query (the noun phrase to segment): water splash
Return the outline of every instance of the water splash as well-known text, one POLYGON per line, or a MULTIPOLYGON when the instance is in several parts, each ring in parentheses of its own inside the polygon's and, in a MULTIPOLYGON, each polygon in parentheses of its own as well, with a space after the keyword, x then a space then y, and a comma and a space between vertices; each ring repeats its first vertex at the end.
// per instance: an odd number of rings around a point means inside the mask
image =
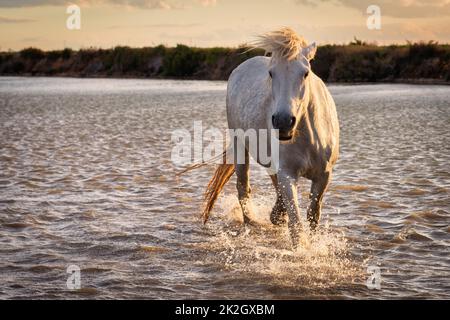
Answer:
POLYGON ((274 200, 269 197, 258 197, 253 199, 256 219, 261 225, 257 227, 250 227, 241 225, 242 218, 237 198, 233 195, 223 195, 218 202, 215 211, 220 218, 214 220, 209 229, 213 234, 208 262, 212 262, 220 265, 229 272, 244 273, 250 277, 262 278, 275 284, 297 288, 303 287, 328 288, 356 282, 360 283, 363 272, 362 264, 350 254, 350 245, 346 238, 344 233, 330 227, 327 223, 314 234, 307 231, 302 231, 302 237, 306 240, 304 245, 293 252, 287 227, 277 227, 270 224, 269 216, 274 200))

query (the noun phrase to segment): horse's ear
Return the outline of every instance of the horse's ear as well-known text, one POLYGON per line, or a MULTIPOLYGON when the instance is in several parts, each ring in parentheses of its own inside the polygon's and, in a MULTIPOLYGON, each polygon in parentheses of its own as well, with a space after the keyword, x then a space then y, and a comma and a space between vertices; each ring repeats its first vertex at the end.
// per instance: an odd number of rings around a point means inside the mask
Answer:
POLYGON ((317 50, 317 46, 315 42, 313 42, 308 46, 302 49, 302 53, 307 60, 309 61, 313 59, 315 55, 317 50))

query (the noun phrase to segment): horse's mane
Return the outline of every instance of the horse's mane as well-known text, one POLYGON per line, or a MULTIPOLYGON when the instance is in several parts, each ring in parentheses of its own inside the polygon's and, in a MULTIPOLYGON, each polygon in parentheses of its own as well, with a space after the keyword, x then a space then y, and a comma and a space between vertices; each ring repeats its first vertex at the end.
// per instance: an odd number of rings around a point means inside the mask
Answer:
POLYGON ((302 48, 307 46, 306 40, 302 37, 297 35, 295 31, 287 27, 285 27, 278 30, 269 32, 258 36, 256 40, 251 43, 253 48, 258 48, 262 49, 266 51, 266 53, 271 53, 272 60, 277 60, 281 59, 292 60, 296 58, 299 54, 301 52, 302 48))

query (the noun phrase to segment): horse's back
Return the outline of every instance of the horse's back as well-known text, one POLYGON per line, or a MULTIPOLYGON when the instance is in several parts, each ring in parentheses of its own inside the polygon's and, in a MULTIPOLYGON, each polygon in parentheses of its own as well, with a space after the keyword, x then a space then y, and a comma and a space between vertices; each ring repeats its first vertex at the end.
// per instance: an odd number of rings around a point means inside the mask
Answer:
POLYGON ((266 116, 264 108, 270 92, 268 85, 268 70, 270 62, 270 58, 266 57, 258 56, 247 60, 238 66, 231 74, 228 81, 227 92, 227 111, 228 123, 230 128, 237 128, 248 129, 249 127, 256 128, 260 127, 264 125, 266 116))
POLYGON ((270 61, 269 57, 260 56, 256 56, 247 60, 243 62, 237 67, 234 69, 229 78, 229 83, 238 80, 239 78, 243 78, 247 77, 252 78, 256 78, 261 75, 269 67, 270 61))

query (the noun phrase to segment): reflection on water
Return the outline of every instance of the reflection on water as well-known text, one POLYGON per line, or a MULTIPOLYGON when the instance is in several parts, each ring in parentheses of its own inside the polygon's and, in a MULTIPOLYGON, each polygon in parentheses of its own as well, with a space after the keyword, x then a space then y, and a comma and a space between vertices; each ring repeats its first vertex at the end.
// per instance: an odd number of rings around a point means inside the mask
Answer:
MULTIPOLYGON (((238 224, 239 212, 233 184, 229 184, 215 209, 209 224, 203 227, 199 219, 202 191, 214 168, 206 168, 175 178, 176 169, 170 160, 172 129, 192 128, 193 120, 203 120, 204 127, 226 125, 224 101, 226 84, 222 82, 32 78, 0 78, 0 298, 369 298, 450 298, 450 174, 448 168, 450 161, 450 87, 398 85, 330 86, 337 104, 341 125, 341 156, 335 169, 334 179, 326 197, 320 233, 306 236, 307 243, 295 253, 289 249, 289 238, 285 229, 271 226, 267 217, 275 198, 271 184, 264 170, 258 167, 251 167, 251 182, 261 228, 246 228, 238 224), (72 264, 80 266, 82 290, 71 291, 66 288, 66 267, 72 264), (382 278, 381 291, 366 288, 368 265, 380 266, 382 278)), ((301 181, 301 209, 305 212, 308 182, 301 181)))

